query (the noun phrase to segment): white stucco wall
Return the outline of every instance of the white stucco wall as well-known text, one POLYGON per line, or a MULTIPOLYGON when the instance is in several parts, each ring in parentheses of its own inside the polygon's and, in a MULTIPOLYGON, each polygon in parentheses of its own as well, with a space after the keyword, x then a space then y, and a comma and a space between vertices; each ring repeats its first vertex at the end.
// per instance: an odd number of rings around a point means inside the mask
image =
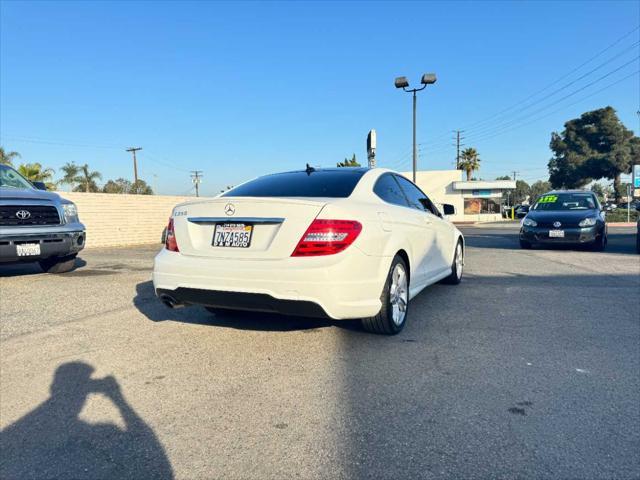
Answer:
MULTIPOLYGON (((435 170, 431 171, 420 171, 416 172, 416 183, 429 197, 434 202, 442 204, 446 203, 454 205, 456 209, 456 215, 448 218, 454 221, 465 221, 464 210, 463 196, 461 192, 453 190, 453 182, 461 181, 463 173, 461 170, 435 170)), ((412 172, 403 172, 402 175, 412 181, 412 172)))
POLYGON ((175 205, 193 197, 154 195, 141 195, 65 192, 57 192, 64 198, 74 202, 77 206, 81 222, 85 225, 87 234, 87 248, 160 243, 162 232, 175 205))

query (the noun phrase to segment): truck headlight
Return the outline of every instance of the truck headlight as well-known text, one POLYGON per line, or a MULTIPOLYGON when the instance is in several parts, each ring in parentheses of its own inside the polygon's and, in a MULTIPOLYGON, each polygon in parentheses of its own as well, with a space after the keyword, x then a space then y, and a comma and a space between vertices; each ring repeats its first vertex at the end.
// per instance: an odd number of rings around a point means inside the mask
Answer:
POLYGON ((77 206, 73 203, 66 203, 62 205, 63 207, 64 215, 66 223, 75 223, 79 221, 78 217, 77 206))
POLYGON ((523 225, 526 226, 533 227, 537 226, 537 222, 532 219, 525 217, 523 220, 523 225))
POLYGON ((588 217, 579 222, 579 227, 588 227, 593 226, 595 225, 597 221, 595 217, 588 217))

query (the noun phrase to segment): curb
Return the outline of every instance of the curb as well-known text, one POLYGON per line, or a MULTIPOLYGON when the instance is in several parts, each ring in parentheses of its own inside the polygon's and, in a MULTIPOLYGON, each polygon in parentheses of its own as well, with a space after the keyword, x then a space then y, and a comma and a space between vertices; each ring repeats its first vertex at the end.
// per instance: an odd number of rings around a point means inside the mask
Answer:
POLYGON ((620 227, 631 227, 636 226, 636 222, 607 222, 607 226, 620 227))

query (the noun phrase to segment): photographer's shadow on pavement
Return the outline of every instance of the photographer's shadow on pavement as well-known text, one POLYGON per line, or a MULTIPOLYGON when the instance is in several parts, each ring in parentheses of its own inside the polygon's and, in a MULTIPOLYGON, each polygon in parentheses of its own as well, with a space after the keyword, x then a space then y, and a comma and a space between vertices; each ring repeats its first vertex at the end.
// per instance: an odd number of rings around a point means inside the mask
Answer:
POLYGON ((226 313, 213 314, 200 307, 194 307, 171 309, 162 304, 156 297, 152 281, 147 281, 136 284, 136 294, 133 300, 134 306, 146 317, 155 322, 171 320, 178 322, 232 328, 240 330, 272 331, 279 332, 299 330, 310 330, 319 328, 335 326, 347 330, 361 330, 360 323, 355 320, 344 320, 334 321, 330 319, 286 316, 273 313, 230 311, 226 313))
POLYGON ((173 471, 163 448, 153 431, 136 413, 126 401, 115 378, 92 379, 93 367, 83 362, 69 362, 57 367, 50 390, 51 397, 26 415, 0 432, 0 479, 28 478, 91 479, 173 479, 173 471), (124 430, 112 423, 89 423, 78 418, 89 394, 102 394, 111 401, 118 410, 125 425, 124 430))

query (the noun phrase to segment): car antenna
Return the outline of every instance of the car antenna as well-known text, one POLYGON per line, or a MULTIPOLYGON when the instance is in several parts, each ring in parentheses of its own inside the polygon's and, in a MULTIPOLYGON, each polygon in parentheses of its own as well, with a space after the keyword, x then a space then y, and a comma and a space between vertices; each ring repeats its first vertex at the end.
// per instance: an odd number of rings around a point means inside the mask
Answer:
POLYGON ((311 166, 310 166, 307 162, 305 172, 306 170, 307 175, 309 175, 317 170, 315 168, 311 166))

